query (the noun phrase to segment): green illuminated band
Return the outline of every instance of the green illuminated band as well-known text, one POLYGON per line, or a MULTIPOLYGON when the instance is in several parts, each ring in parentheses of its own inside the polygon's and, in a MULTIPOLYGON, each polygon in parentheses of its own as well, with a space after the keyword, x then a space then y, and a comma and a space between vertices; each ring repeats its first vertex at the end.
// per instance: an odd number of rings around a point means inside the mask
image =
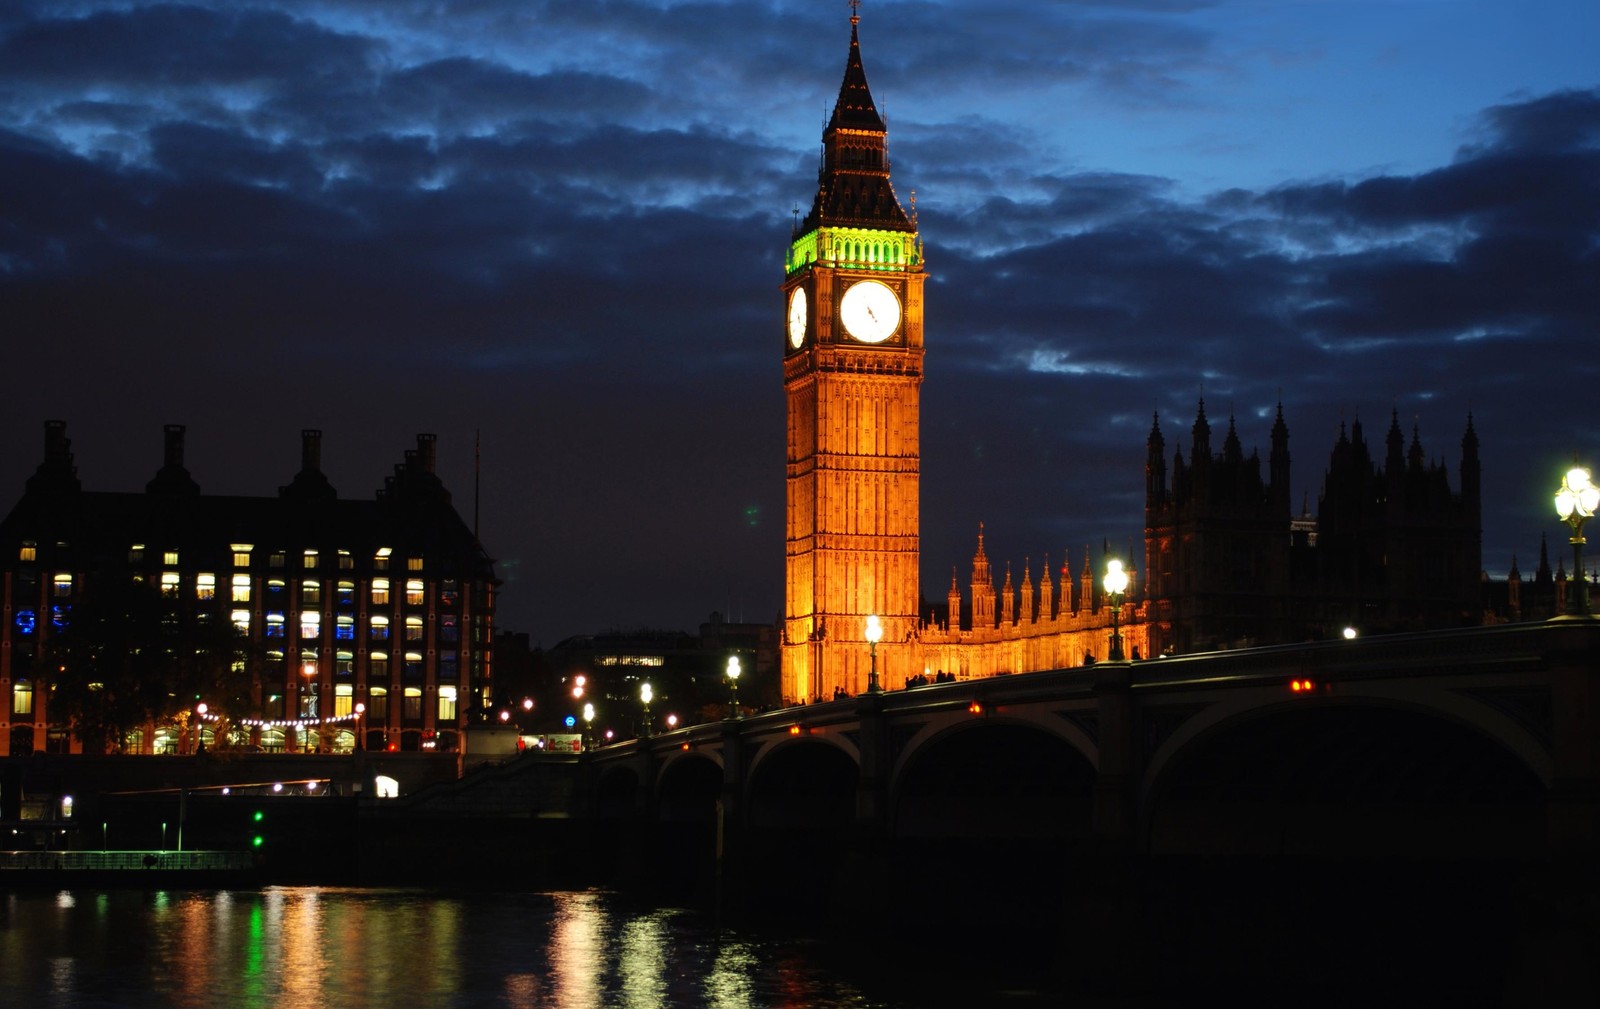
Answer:
POLYGON ((822 227, 802 235, 791 243, 786 264, 786 275, 819 261, 830 266, 845 266, 855 269, 882 270, 902 270, 920 265, 920 250, 916 233, 875 229, 822 227))

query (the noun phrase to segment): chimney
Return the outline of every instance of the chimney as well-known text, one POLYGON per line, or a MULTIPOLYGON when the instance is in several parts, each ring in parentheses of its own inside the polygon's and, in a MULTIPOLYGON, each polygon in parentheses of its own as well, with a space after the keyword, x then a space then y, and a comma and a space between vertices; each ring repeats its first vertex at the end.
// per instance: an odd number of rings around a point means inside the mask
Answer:
POLYGON ((422 470, 427 473, 431 474, 435 473, 436 457, 436 436, 430 433, 417 435, 417 450, 416 455, 422 470))
POLYGON ((180 424, 169 424, 164 426, 164 464, 153 479, 145 486, 148 493, 167 495, 194 496, 199 494, 199 486, 192 478, 184 466, 184 448, 185 426, 180 424))
POLYGON ((179 470, 184 469, 184 452, 185 426, 180 424, 167 424, 165 428, 164 469, 179 470))
POLYGON ((302 441, 302 471, 310 473, 320 472, 320 445, 323 431, 316 429, 303 429, 301 433, 302 441))

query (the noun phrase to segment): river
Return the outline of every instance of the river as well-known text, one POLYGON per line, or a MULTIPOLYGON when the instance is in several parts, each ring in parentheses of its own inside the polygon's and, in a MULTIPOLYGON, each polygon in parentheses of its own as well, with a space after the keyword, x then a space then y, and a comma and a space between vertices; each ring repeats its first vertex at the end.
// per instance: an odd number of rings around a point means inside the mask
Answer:
POLYGON ((0 891, 0 1002, 23 1009, 150 1009, 154 1007, 253 1009, 337 1009, 341 1007, 553 1007, 557 1009, 757 1009, 920 1009, 932 1005, 981 1005, 1025 1001, 1023 992, 940 993, 921 990, 889 968, 864 984, 823 944, 796 937, 724 929, 689 911, 634 906, 606 892, 459 894, 399 889, 272 887, 259 890, 124 890, 92 889, 0 891))

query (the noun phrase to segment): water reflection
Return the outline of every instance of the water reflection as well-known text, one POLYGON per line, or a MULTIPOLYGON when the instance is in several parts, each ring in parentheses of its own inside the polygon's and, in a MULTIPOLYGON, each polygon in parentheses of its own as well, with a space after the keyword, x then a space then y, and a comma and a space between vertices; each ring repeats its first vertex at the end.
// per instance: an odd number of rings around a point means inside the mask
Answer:
POLYGON ((412 1005, 578 1009, 660 1009, 664 1007, 840 1009, 900 1009, 898 1003, 873 1000, 817 962, 804 946, 719 931, 683 911, 627 908, 602 892, 447 896, 423 891, 272 887, 261 891, 79 891, 0 893, 0 989, 7 1005, 81 1009, 96 1006, 262 1009, 412 1005))

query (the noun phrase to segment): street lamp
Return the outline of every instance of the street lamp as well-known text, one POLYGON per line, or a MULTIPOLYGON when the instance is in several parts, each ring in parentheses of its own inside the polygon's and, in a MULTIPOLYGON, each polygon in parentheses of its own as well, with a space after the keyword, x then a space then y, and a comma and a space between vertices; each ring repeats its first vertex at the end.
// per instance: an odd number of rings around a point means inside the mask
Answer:
POLYGON ((870 658, 869 675, 867 688, 868 692, 878 692, 880 688, 878 680, 876 665, 876 645, 882 639, 883 629, 878 616, 874 614, 867 617, 865 635, 870 647, 870 658))
POLYGON ((1583 566, 1582 551, 1585 541, 1582 531, 1584 523, 1593 516, 1600 505, 1600 489, 1592 482, 1590 470, 1575 465, 1565 475, 1561 486, 1553 498, 1558 516, 1572 528, 1570 540, 1574 553, 1574 568, 1573 579, 1569 581, 1566 615, 1573 617, 1590 617, 1587 593, 1587 581, 1583 566))
POLYGON ((650 707, 653 696, 653 691, 650 683, 646 681, 640 684, 640 697, 643 708, 644 717, 642 737, 648 738, 651 730, 650 707))
POLYGON ((592 723, 595 716, 595 709, 593 703, 585 703, 582 710, 582 714, 585 726, 583 738, 583 747, 586 751, 590 746, 592 723))
POLYGON ((364 750, 365 717, 366 706, 363 702, 359 702, 354 705, 354 710, 356 717, 356 735, 355 750, 364 750))
POLYGON ((742 671, 739 657, 735 655, 728 658, 726 670, 726 674, 730 684, 732 718, 739 718, 739 711, 737 699, 737 683, 742 671))
POLYGON ((1118 621, 1125 591, 1129 580, 1121 561, 1117 559, 1110 559, 1107 563, 1106 573, 1103 580, 1103 586, 1107 594, 1112 616, 1112 627, 1108 660, 1115 662, 1124 661, 1121 636, 1118 627, 1118 621))

